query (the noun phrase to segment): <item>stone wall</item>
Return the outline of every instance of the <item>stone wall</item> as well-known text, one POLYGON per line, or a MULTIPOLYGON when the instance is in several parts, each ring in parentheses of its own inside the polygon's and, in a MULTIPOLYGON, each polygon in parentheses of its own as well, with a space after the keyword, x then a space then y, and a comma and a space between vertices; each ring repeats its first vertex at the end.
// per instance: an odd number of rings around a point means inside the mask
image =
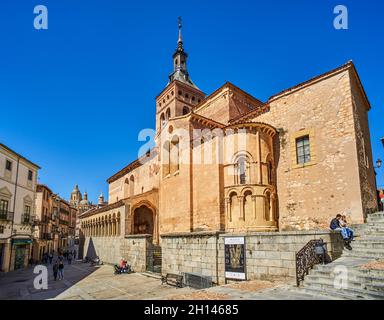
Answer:
POLYGON ((313 239, 317 239, 321 238, 328 243, 328 251, 332 259, 339 258, 343 249, 343 242, 341 237, 338 232, 322 231, 290 231, 292 232, 233 234, 206 233, 186 233, 162 235, 162 273, 172 272, 174 273, 193 272, 208 276, 212 276, 214 282, 220 284, 225 283, 224 250, 224 237, 244 236, 246 245, 246 271, 248 280, 257 279, 264 279, 274 277, 295 277, 295 254, 308 242, 313 239))
POLYGON ((162 258, 162 273, 164 274, 168 272, 174 273, 191 272, 213 277, 217 283, 217 278, 215 278, 217 274, 218 258, 218 233, 214 232, 196 232, 194 233, 182 233, 163 235, 161 236, 162 258))
POLYGON ((126 259, 135 272, 144 272, 146 269, 147 253, 147 249, 151 242, 151 237, 148 235, 134 235, 123 237, 86 237, 84 247, 84 256, 92 257, 98 256, 104 263, 111 264, 119 263, 122 258, 126 259))

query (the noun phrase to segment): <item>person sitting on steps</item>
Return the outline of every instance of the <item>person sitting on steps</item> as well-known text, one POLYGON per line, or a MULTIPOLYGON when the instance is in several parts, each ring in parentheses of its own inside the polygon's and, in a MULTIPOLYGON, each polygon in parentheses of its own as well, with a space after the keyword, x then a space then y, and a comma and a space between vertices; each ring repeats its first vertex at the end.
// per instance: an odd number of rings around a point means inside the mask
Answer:
POLYGON ((341 222, 342 216, 341 214, 337 214, 336 218, 332 218, 330 225, 330 229, 336 231, 340 231, 344 241, 344 245, 348 250, 352 250, 352 248, 350 244, 353 239, 353 231, 347 227, 343 227, 345 221, 341 222))

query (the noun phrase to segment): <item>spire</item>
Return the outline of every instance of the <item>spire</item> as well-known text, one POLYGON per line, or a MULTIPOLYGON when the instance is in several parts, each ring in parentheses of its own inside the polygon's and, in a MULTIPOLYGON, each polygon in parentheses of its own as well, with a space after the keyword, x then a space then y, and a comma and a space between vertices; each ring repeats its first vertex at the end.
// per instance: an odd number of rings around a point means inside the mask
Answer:
POLYGON ((178 27, 179 31, 178 42, 178 49, 182 51, 183 51, 183 47, 182 34, 182 21, 181 17, 178 17, 178 27))
POLYGON ((188 54, 184 50, 183 46, 182 33, 182 21, 180 16, 178 19, 178 38, 177 47, 173 55, 174 71, 169 77, 169 83, 173 81, 173 80, 177 80, 187 84, 193 87, 199 89, 195 85, 191 80, 187 68, 187 62, 188 54))

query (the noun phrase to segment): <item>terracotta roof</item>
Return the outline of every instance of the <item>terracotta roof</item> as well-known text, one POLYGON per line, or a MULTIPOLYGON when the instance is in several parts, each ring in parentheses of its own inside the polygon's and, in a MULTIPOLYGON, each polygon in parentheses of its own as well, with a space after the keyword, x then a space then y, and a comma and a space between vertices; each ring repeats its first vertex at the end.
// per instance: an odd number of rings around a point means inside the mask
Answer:
POLYGON ((41 192, 41 189, 45 189, 44 188, 48 190, 51 194, 53 194, 52 190, 47 186, 43 184, 37 184, 36 188, 37 192, 41 192))
POLYGON ((157 155, 157 151, 155 149, 151 149, 153 150, 150 150, 150 154, 148 158, 148 153, 147 153, 138 159, 135 160, 130 163, 122 169, 115 174, 113 175, 109 178, 107 180, 108 183, 115 181, 131 171, 139 167, 146 162, 151 160, 157 155))
MULTIPOLYGON (((266 103, 263 106, 269 107, 270 102, 278 98, 283 95, 289 94, 315 82, 319 81, 323 78, 331 75, 351 68, 355 74, 359 85, 366 100, 370 109, 370 104, 368 98, 364 89, 361 82, 360 78, 354 65, 351 60, 346 63, 334 69, 305 81, 298 84, 282 91, 270 97, 266 103)), ((255 109, 243 115, 230 120, 230 122, 237 122, 245 120, 251 116, 256 116, 258 109, 255 109)))
POLYGON ((322 78, 332 74, 335 73, 339 72, 345 69, 345 70, 351 67, 355 68, 353 63, 351 60, 346 63, 336 68, 324 73, 307 80, 289 88, 282 91, 276 94, 271 96, 268 100, 268 101, 272 101, 273 100, 279 96, 289 93, 306 85, 312 84, 314 82, 321 79, 322 78))
POLYGON ((84 218, 100 213, 123 206, 125 204, 124 199, 121 200, 112 204, 107 205, 99 208, 93 209, 91 209, 83 213, 78 217, 80 218, 84 218))
POLYGON ((200 104, 199 104, 194 107, 194 111, 197 112, 198 112, 199 109, 204 106, 204 105, 208 100, 216 95, 223 89, 227 87, 231 87, 239 91, 245 95, 249 98, 255 101, 256 107, 263 104, 263 102, 253 96, 230 82, 226 81, 222 86, 215 90, 215 91, 205 98, 205 100, 201 101, 200 104))
POLYGON ((4 147, 3 148, 17 156, 18 158, 22 159, 35 167, 39 169, 41 169, 41 167, 34 163, 18 153, 13 150, 2 143, 0 143, 0 147, 4 147))

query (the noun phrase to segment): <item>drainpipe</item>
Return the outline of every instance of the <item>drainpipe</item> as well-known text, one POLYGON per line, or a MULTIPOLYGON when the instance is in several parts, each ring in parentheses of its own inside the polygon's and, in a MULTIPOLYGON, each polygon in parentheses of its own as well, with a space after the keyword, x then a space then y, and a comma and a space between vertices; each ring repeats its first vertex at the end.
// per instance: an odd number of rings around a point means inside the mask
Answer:
POLYGON ((14 195, 13 212, 11 228, 10 247, 10 251, 9 266, 8 270, 9 272, 11 268, 12 254, 12 247, 13 249, 12 240, 13 230, 15 215, 16 204, 17 190, 18 179, 19 169, 19 165, 20 159, 18 156, 17 161, 16 175, 15 188, 14 195))

